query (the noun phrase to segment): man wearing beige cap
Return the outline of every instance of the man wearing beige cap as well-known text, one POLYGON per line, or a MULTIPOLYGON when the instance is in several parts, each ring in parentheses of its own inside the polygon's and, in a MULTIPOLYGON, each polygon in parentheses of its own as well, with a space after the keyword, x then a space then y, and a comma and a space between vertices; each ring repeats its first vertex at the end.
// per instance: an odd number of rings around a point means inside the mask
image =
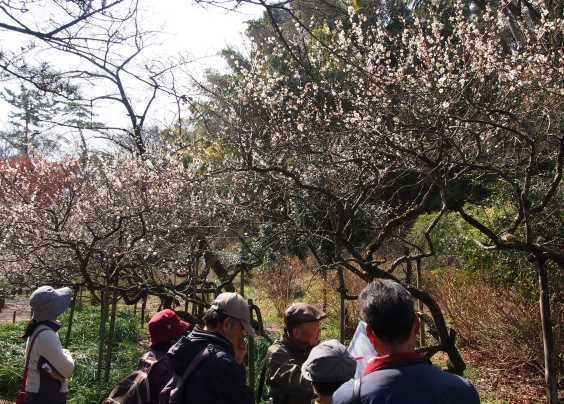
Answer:
POLYGON ((270 393, 274 404, 310 404, 315 395, 311 383, 302 376, 301 367, 306 360, 311 350, 319 343, 320 331, 320 322, 327 315, 312 305, 303 303, 294 303, 287 308, 284 315, 284 321, 285 325, 283 338, 270 347, 267 354, 267 367, 266 382, 270 389, 270 393))
POLYGON ((214 301, 203 317, 204 328, 196 328, 189 334, 184 336, 171 348, 167 354, 175 373, 182 382, 179 387, 181 399, 176 399, 174 402, 206 404, 253 404, 253 395, 251 391, 246 385, 246 377, 243 362, 246 352, 244 340, 245 335, 256 336, 250 321, 250 309, 245 299, 237 293, 221 293, 214 301))

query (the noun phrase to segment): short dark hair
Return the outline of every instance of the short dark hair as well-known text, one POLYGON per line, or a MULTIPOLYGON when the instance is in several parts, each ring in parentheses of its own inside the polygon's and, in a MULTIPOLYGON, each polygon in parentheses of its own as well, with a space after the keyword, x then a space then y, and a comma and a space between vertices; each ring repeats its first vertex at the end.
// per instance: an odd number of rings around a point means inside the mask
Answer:
POLYGON ((209 308, 204 314, 202 318, 202 320, 205 326, 209 328, 215 328, 229 317, 227 315, 219 311, 209 308))
POLYGON ((315 390, 319 395, 326 396, 332 396, 334 392, 346 382, 347 381, 337 382, 327 383, 313 382, 312 380, 312 384, 315 390))
POLYGON ((359 296, 361 315, 362 319, 368 324, 376 336, 387 343, 401 343, 406 341, 409 337, 416 317, 413 298, 406 288, 394 281, 386 279, 379 279, 371 282, 362 291, 359 296))

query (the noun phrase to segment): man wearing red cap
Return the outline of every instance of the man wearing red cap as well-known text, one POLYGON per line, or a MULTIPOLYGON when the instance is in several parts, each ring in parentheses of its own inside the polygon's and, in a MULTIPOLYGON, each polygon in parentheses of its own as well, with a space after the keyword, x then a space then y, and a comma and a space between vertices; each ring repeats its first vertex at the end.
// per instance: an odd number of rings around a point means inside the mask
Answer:
POLYGON ((159 394, 164 387, 173 375, 173 370, 169 362, 166 354, 169 349, 181 336, 192 328, 189 324, 181 320, 173 310, 166 309, 155 314, 151 319, 148 324, 151 341, 150 351, 143 355, 138 366, 138 370, 143 370, 148 372, 148 379, 150 388, 151 404, 159 404, 159 394))

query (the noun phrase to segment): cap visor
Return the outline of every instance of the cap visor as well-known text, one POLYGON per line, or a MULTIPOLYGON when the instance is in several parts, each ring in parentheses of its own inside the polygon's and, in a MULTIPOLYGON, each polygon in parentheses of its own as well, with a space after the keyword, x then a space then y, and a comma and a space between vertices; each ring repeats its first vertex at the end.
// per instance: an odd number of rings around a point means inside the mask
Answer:
POLYGON ((57 295, 56 310, 56 315, 58 316, 62 314, 70 305, 72 298, 73 293, 71 288, 66 287, 55 290, 57 295))
POLYGON ((177 329, 179 336, 185 333, 190 330, 190 325, 186 322, 181 320, 178 325, 177 329))
POLYGON ((248 323, 241 321, 241 323, 244 329, 247 334, 248 335, 252 337, 256 337, 256 333, 252 326, 248 323))

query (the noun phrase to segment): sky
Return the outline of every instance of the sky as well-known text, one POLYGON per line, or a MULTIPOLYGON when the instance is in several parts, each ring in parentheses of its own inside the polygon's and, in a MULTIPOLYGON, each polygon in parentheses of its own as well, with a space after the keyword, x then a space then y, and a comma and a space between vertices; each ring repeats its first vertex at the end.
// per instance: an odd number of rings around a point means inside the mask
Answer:
MULTIPOLYGON (((261 9, 257 7, 242 7, 233 11, 211 6, 202 7, 191 0, 140 0, 141 25, 143 29, 157 31, 150 39, 151 46, 144 50, 143 57, 160 60, 165 60, 183 55, 192 62, 183 69, 199 79, 207 69, 220 70, 226 69, 226 64, 217 54, 228 46, 245 50, 244 32, 246 28, 245 22, 257 18, 261 15, 261 9)), ((165 125, 174 120, 174 104, 157 99, 151 111, 149 124, 165 125)), ((105 123, 127 126, 127 119, 123 107, 108 104, 96 111, 105 123)), ((0 48, 17 48, 28 41, 28 37, 0 30, 0 48)), ((55 54, 50 51, 41 51, 35 57, 39 60, 46 60, 53 64, 66 67, 75 62, 60 54, 55 54)), ((0 101, 0 129, 6 126, 9 107, 5 102, 0 101)), ((1 82, 0 87, 15 86, 15 82, 1 82)), ((41 14, 33 18, 42 18, 41 14)), ((5 17, 0 16, 0 21, 5 17)))
POLYGON ((144 0, 142 15, 147 15, 147 20, 143 22, 147 27, 163 31, 159 38, 163 41, 161 51, 173 54, 180 52, 187 52, 200 60, 198 64, 203 68, 208 67, 217 67, 221 60, 213 56, 228 45, 239 47, 243 46, 243 33, 246 27, 245 22, 260 16, 260 7, 243 7, 233 11, 224 10, 218 7, 209 6, 203 7, 190 0, 144 0))

